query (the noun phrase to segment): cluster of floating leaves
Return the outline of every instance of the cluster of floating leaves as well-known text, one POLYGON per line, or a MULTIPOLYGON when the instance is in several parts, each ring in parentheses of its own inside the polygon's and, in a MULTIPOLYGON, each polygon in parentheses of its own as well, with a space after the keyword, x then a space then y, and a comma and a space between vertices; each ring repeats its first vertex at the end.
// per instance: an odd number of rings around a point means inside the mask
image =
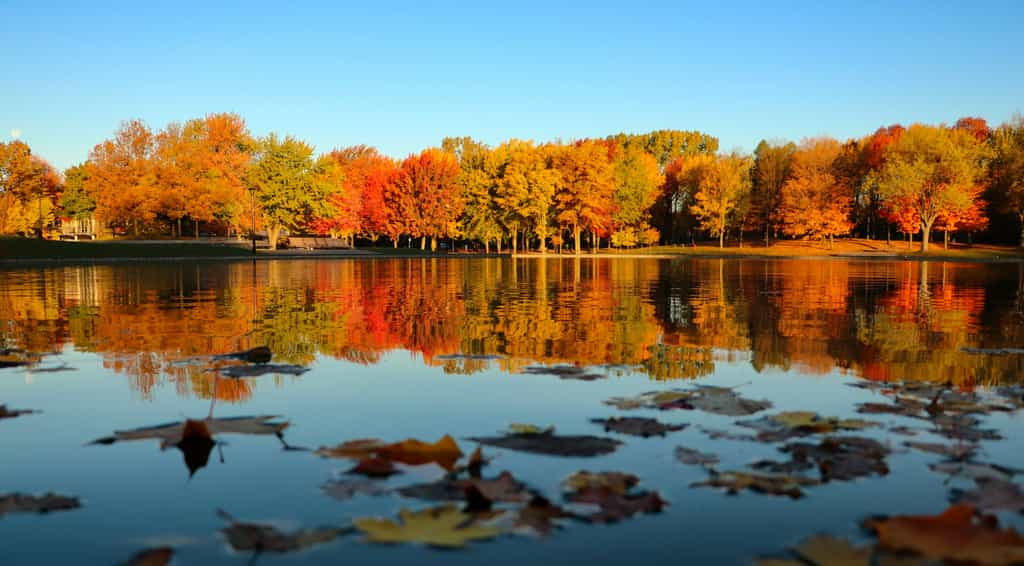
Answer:
MULTIPOLYGON (((762 565, 917 563, 921 560, 987 564, 1024 563, 1024 539, 1014 529, 1002 528, 991 512, 1024 513, 1024 490, 1013 480, 1021 471, 976 460, 982 441, 1001 439, 998 430, 983 427, 984 417, 995 412, 1015 412, 1024 407, 1024 388, 1006 387, 984 392, 960 391, 936 384, 851 383, 882 398, 856 405, 858 414, 897 422, 824 416, 807 410, 762 414, 773 408, 771 401, 745 398, 737 388, 700 385, 609 399, 605 403, 621 411, 699 411, 735 419, 735 429, 697 428, 711 439, 776 445, 779 456, 750 462, 745 468, 723 469, 719 455, 677 445, 674 455, 679 464, 701 468, 707 476, 690 487, 719 489, 730 495, 746 492, 797 499, 827 484, 889 474, 888 458, 895 452, 913 450, 944 457, 928 469, 951 478, 973 482, 973 488, 953 487, 948 494, 952 507, 937 516, 870 517, 862 525, 875 539, 858 543, 818 533, 774 557, 759 559, 762 565), (896 446, 857 433, 879 430, 906 437, 929 433, 947 442, 908 439, 896 446)), ((552 427, 513 425, 498 435, 466 437, 478 447, 467 457, 456 439, 447 435, 433 442, 413 438, 390 442, 378 439, 356 439, 312 451, 318 457, 349 460, 352 465, 322 487, 325 494, 342 502, 358 496, 393 496, 429 503, 429 507, 401 509, 395 517, 363 517, 347 525, 330 525, 286 532, 273 525, 247 522, 218 509, 226 525, 220 530, 228 544, 237 552, 278 553, 297 551, 357 533, 368 543, 413 544, 450 548, 507 535, 549 536, 570 523, 589 524, 615 523, 641 514, 660 513, 668 504, 657 491, 641 486, 641 478, 628 472, 582 470, 565 479, 557 498, 532 487, 507 470, 486 474, 492 462, 484 456, 483 447, 558 457, 597 457, 615 452, 624 442, 614 437, 588 434, 561 435, 552 427), (381 480, 427 464, 439 467, 445 473, 433 481, 390 487, 381 480)), ((179 449, 191 476, 206 465, 221 436, 232 434, 274 436, 285 450, 307 450, 287 444, 283 436, 290 423, 269 415, 214 419, 210 416, 113 433, 89 444, 108 445, 126 441, 157 440, 161 450, 179 449)), ((264 347, 240 352, 182 360, 182 365, 205 364, 221 378, 242 378, 273 374, 301 375, 305 367, 271 363, 271 352, 264 347)), ((631 415, 591 419, 607 433, 643 438, 663 437, 687 428, 689 424, 631 415)), ((73 510, 82 505, 78 498, 50 493, 36 496, 16 493, 0 495, 0 516, 10 513, 44 513, 73 510)), ((575 366, 532 367, 524 373, 587 381, 606 377, 575 366)), ((164 547, 145 550, 130 559, 129 564, 167 564, 175 551, 164 547)), ((8 350, 0 353, 0 368, 39 364, 39 358, 8 350)), ((0 405, 0 420, 37 412, 0 405)))

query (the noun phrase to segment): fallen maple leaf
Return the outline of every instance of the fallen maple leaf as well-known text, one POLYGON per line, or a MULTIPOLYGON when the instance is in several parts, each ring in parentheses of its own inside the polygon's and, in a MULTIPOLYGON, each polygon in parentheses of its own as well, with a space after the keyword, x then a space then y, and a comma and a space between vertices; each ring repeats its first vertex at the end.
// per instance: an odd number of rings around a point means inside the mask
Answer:
POLYGON ((720 460, 718 456, 714 454, 701 452, 697 450, 681 446, 675 448, 675 456, 678 461, 686 465, 700 466, 705 468, 712 467, 718 464, 720 460))
POLYGON ((614 452, 622 442, 609 438, 586 435, 557 436, 552 433, 543 434, 513 434, 497 437, 473 437, 468 439, 482 444, 511 450, 557 456, 574 457, 591 457, 614 452))
POLYGON ((1024 562, 1024 539, 1014 529, 1000 529, 994 517, 976 517, 975 509, 968 505, 954 505, 937 516, 901 516, 870 520, 865 523, 865 527, 877 534, 880 546, 893 550, 913 552, 929 559, 993 565, 1006 565, 1024 562))
POLYGON ((172 560, 174 553, 173 549, 169 547, 160 547, 141 551, 132 556, 128 561, 124 563, 124 566, 167 566, 172 560))
POLYGON ((690 487, 712 487, 725 489, 728 494, 735 495, 744 490, 748 490, 769 495, 786 496, 795 499, 803 497, 802 486, 808 486, 820 484, 817 480, 800 476, 786 475, 770 475, 740 472, 713 473, 706 481, 693 483, 690 487))
POLYGON ((354 526, 366 535, 367 542, 392 544, 403 543, 417 543, 446 548, 460 548, 473 541, 490 539, 502 534, 500 530, 493 527, 477 524, 473 516, 463 512, 452 505, 413 511, 401 509, 398 521, 375 518, 361 518, 353 521, 354 526))
POLYGON ((285 533, 270 525, 240 522, 223 510, 217 510, 218 516, 231 524, 221 530, 234 550, 239 551, 269 552, 282 553, 300 550, 331 541, 338 537, 350 533, 351 529, 332 527, 323 527, 311 530, 302 530, 291 533, 285 533))
POLYGON ((654 436, 664 436, 669 432, 679 431, 684 429, 689 425, 685 424, 668 424, 662 423, 655 419, 638 417, 625 417, 619 418, 613 417, 606 419, 592 419, 592 422, 603 425, 606 432, 610 431, 633 436, 647 437, 654 436))
POLYGON ((607 490, 612 493, 619 494, 624 494, 634 487, 639 484, 639 479, 636 475, 620 472, 600 472, 578 471, 563 482, 563 486, 570 492, 578 492, 586 490, 607 490))

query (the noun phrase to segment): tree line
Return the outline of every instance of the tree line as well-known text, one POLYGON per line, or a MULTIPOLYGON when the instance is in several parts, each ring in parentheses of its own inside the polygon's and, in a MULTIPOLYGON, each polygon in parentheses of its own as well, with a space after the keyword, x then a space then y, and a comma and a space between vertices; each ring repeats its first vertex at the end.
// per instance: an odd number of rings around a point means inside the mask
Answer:
POLYGON ((112 137, 95 146, 86 161, 59 173, 20 140, 0 145, 0 233, 41 234, 58 219, 95 217, 118 233, 138 235, 200 236, 200 231, 242 236, 252 231, 251 211, 255 208, 257 230, 264 231, 273 249, 284 231, 398 244, 418 240, 419 247, 435 249, 442 238, 478 242, 486 251, 572 249, 694 243, 699 239, 763 240, 766 246, 780 238, 813 239, 830 246, 836 237, 916 238, 925 251, 934 232, 941 232, 946 243, 956 234, 1024 244, 1024 118, 1017 117, 993 129, 981 118, 962 118, 952 125, 893 125, 845 142, 824 136, 799 142, 760 141, 752 155, 719 152, 718 138, 700 131, 660 130, 644 134, 618 134, 599 139, 541 143, 512 139, 493 147, 467 137, 448 137, 435 146, 397 161, 364 144, 340 148, 318 155, 312 146, 291 136, 252 136, 241 116, 224 112, 169 125, 156 133, 140 120, 124 121, 112 137))

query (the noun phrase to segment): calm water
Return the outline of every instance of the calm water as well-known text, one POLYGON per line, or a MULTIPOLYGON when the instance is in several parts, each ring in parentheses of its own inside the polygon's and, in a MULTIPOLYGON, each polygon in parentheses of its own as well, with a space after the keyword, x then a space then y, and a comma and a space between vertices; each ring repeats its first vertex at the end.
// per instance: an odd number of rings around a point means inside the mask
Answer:
MULTIPOLYGON (((31 367, 0 369, 0 405, 43 412, 0 421, 0 493, 56 493, 81 497, 81 509, 40 515, 19 513, 0 516, 0 561, 5 564, 114 564, 149 546, 172 545, 178 564, 247 563, 252 555, 233 551, 219 531, 218 507, 245 521, 272 524, 284 530, 334 525, 433 505, 391 493, 336 500, 322 490, 353 464, 284 447, 321 447, 359 438, 435 440, 450 433, 466 454, 476 447, 467 437, 493 435, 517 422, 556 427, 557 433, 609 436, 625 443, 613 454, 591 458, 544 456, 486 447, 488 478, 506 469, 556 503, 563 503, 561 481, 578 470, 631 472, 670 503, 660 514, 641 514, 607 526, 570 522, 546 537, 507 535, 454 552, 413 545, 373 546, 356 533, 299 553, 260 555, 259 563, 379 563, 403 561, 425 564, 620 563, 627 561, 743 564, 821 531, 867 541, 857 522, 877 513, 934 513, 946 508, 950 480, 927 469, 942 456, 903 450, 888 457, 889 475, 812 487, 800 501, 745 492, 735 496, 689 485, 707 478, 707 471, 677 462, 672 453, 679 444, 720 455, 722 470, 737 470, 760 458, 779 458, 778 444, 710 439, 700 427, 745 431, 734 422, 785 410, 812 410, 827 416, 853 416, 856 402, 886 400, 877 392, 848 385, 861 380, 950 382, 963 391, 1019 383, 1024 375, 1024 356, 977 353, 973 348, 1024 348, 1024 265, 891 262, 609 259, 501 260, 390 259, 86 266, 0 269, 0 347, 42 354, 31 367), (88 445, 115 432, 212 415, 216 418, 273 414, 290 423, 281 442, 272 435, 225 434, 192 477, 180 451, 154 440, 88 445), (697 411, 618 410, 603 400, 693 384, 732 386, 746 398, 771 400, 775 407, 750 418, 697 411), (219 377, 209 356, 266 345, 278 363, 309 367, 305 374, 233 379, 219 377), (606 433, 589 419, 619 415, 656 417, 663 422, 690 424, 688 429, 652 439, 606 433), (582 365, 601 379, 579 380, 523 372, 528 366, 582 365)), ((1021 417, 1014 412, 986 415, 983 422, 1008 440, 981 441, 979 460, 1024 469, 1021 417)), ((438 479, 445 471, 426 464, 379 482, 378 491, 438 479)), ((856 432, 896 446, 906 440, 883 428, 856 432)), ((890 425, 913 425, 912 420, 890 415, 857 415, 890 425)), ((942 441, 925 429, 914 440, 942 441)), ((1008 524, 1024 527, 1019 516, 1005 515, 1008 524)))

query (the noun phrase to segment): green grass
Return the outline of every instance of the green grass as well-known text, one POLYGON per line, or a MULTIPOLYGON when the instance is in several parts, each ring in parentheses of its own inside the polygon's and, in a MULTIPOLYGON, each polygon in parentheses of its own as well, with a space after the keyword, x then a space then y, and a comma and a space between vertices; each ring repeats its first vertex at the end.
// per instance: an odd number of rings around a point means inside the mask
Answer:
POLYGON ((12 237, 0 237, 0 259, 94 259, 187 257, 191 258, 248 257, 252 255, 248 249, 239 246, 210 244, 152 243, 136 243, 121 241, 101 241, 97 242, 81 241, 54 241, 12 237))

